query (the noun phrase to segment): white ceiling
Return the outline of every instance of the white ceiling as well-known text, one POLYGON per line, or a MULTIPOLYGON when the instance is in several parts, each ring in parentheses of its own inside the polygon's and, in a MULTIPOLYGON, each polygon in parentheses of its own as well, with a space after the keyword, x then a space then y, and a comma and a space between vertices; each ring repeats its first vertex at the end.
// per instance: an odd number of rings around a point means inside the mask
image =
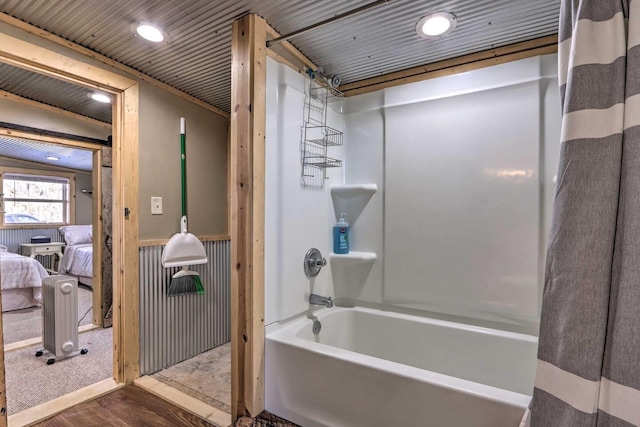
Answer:
MULTIPOLYGON (((226 111, 230 111, 231 22, 248 12, 262 15, 279 33, 285 34, 366 4, 373 0, 218 0, 0 0, 1 11, 128 65, 226 111), (157 23, 169 33, 169 44, 153 44, 134 35, 130 25, 142 20, 157 23)), ((557 33, 560 0, 398 0, 315 30, 291 40, 304 54, 327 71, 340 73, 344 84, 412 67, 557 33), (415 34, 415 24, 425 14, 443 10, 451 12, 458 17, 458 28, 448 37, 434 41, 425 41, 415 34)))

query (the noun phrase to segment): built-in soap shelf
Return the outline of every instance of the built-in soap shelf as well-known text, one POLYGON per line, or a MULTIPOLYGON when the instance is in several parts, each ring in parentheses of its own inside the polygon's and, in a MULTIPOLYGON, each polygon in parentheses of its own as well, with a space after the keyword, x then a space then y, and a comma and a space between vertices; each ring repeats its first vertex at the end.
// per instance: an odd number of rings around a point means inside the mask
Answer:
POLYGON ((377 184, 353 184, 351 185, 335 185, 331 187, 331 191, 332 195, 360 195, 358 194, 367 195, 365 194, 373 195, 377 190, 377 184))
MULTIPOLYGON (((337 219, 342 213, 346 213, 346 217, 351 226, 355 223, 373 195, 378 191, 378 185, 371 183, 357 184, 335 185, 330 188, 336 217, 337 219)), ((330 262, 334 265, 348 266, 353 265, 369 263, 374 263, 377 259, 377 254, 373 252, 355 251, 351 251, 347 254, 337 254, 332 252, 329 256, 330 262)))
POLYGON ((338 254, 331 252, 329 258, 331 263, 339 263, 349 265, 365 263, 374 263, 377 259, 377 254, 373 252, 351 251, 346 254, 338 254))
POLYGON ((347 213, 347 219, 350 223, 354 223, 360 215, 373 195, 378 189, 377 185, 372 183, 360 184, 336 185, 330 188, 336 219, 338 219, 342 213, 347 213))

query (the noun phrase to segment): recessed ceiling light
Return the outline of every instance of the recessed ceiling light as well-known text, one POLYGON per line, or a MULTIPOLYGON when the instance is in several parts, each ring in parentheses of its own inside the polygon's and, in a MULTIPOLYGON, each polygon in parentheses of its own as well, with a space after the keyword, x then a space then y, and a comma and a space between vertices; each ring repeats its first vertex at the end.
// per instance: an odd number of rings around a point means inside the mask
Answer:
POLYGON ((46 159, 54 161, 56 161, 60 160, 60 158, 55 156, 46 156, 46 159))
POLYGON ((416 31, 419 36, 426 39, 438 39, 451 33, 455 28, 457 24, 457 20, 455 16, 448 12, 440 12, 428 15, 420 19, 416 26, 416 31))
POLYGON ((98 102, 105 103, 111 103, 111 97, 108 95, 102 93, 96 92, 88 94, 90 98, 98 102))
POLYGON ((136 33, 145 39, 153 42, 158 43, 169 39, 165 31, 154 25, 149 23, 144 22, 140 22, 135 29, 136 33))

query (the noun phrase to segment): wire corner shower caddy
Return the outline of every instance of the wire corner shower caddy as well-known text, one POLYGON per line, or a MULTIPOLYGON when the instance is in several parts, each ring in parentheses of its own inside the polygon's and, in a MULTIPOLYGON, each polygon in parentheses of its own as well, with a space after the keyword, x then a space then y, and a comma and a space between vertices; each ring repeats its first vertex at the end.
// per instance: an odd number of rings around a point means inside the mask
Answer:
POLYGON ((342 167, 342 161, 328 156, 328 147, 343 146, 343 132, 333 128, 327 125, 327 112, 329 103, 343 100, 343 95, 335 86, 339 85, 340 77, 324 75, 321 70, 312 71, 308 69, 309 80, 309 90, 306 96, 304 110, 304 122, 302 127, 301 150, 301 181, 304 187, 323 187, 327 176, 327 168, 342 167))

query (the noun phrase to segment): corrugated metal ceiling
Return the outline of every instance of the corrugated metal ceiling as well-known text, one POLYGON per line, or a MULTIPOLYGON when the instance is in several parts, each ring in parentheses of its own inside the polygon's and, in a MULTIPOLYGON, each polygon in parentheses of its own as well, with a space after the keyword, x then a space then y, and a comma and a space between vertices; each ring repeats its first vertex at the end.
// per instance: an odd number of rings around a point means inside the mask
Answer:
POLYGON ((43 75, 6 64, 0 62, 0 89, 33 100, 60 108, 105 122, 111 123, 112 109, 111 104, 99 103, 88 97, 92 90, 43 75))
MULTIPOLYGON (((336 0, 326 1, 290 0, 254 1, 166 0, 83 0, 0 0, 0 10, 11 15, 128 65, 226 111, 230 110, 230 56, 231 22, 247 12, 260 14, 279 32, 285 34, 371 2, 371 0, 336 0), (131 25, 138 21, 151 21, 161 26, 169 33, 169 44, 155 45, 133 35, 131 25)), ((292 39, 292 43, 317 64, 329 71, 341 74, 344 84, 416 66, 557 33, 560 0, 398 0, 292 39), (415 34, 415 26, 420 17, 442 9, 457 15, 459 24, 451 36, 437 41, 424 41, 415 34)))

